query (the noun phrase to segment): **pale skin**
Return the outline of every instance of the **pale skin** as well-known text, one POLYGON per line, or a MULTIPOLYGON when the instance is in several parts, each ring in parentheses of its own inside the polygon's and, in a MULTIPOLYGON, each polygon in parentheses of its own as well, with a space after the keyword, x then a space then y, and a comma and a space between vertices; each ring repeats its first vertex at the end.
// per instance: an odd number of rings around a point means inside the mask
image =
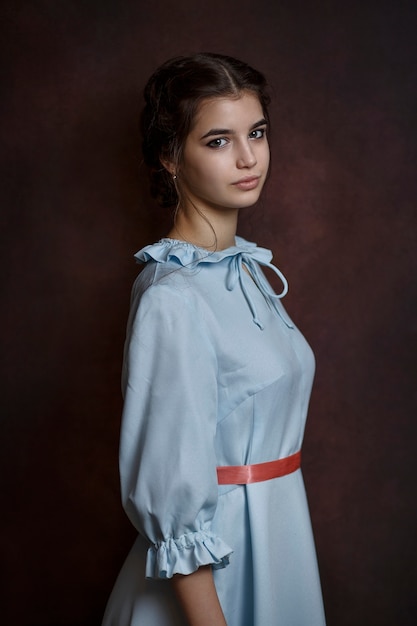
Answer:
MULTIPOLYGON (((240 209, 254 205, 258 200, 268 172, 270 155, 266 131, 267 124, 259 100, 255 94, 247 91, 236 97, 217 97, 203 101, 199 107, 192 128, 185 142, 181 164, 163 160, 164 166, 175 178, 180 200, 175 224, 167 237, 186 241, 211 250, 221 250, 234 245, 240 209)), ((173 575, 172 584, 190 626, 227 626, 214 584, 211 566, 205 566, 188 575, 173 575)))
POLYGON ((177 176, 176 183, 180 198, 180 203, 175 224, 168 236, 176 239, 185 240, 205 248, 219 250, 234 245, 240 208, 251 207, 257 202, 268 172, 270 154, 266 131, 267 124, 258 97, 250 92, 244 92, 238 97, 217 97, 203 101, 198 110, 193 125, 185 143, 181 163, 162 162, 170 173, 177 176))

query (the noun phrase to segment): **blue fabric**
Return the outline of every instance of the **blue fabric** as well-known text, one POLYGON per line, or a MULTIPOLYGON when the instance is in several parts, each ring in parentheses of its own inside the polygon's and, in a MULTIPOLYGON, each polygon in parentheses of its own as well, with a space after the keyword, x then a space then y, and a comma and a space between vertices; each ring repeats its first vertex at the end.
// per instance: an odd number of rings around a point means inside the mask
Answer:
POLYGON ((189 574, 202 565, 212 564, 215 583, 228 626, 323 626, 325 622, 313 539, 301 471, 276 479, 249 485, 217 485, 217 465, 242 465, 270 461, 296 453, 301 447, 314 370, 314 357, 308 345, 283 308, 281 299, 287 291, 287 283, 280 271, 271 264, 271 252, 237 237, 235 246, 213 253, 181 241, 165 239, 138 252, 135 258, 146 265, 134 285, 126 340, 123 375, 124 406, 120 447, 121 500, 130 519, 140 534, 122 569, 107 606, 103 626, 172 626, 185 623, 167 580, 176 573, 189 574), (282 293, 275 295, 260 266, 270 268, 282 279, 282 293))

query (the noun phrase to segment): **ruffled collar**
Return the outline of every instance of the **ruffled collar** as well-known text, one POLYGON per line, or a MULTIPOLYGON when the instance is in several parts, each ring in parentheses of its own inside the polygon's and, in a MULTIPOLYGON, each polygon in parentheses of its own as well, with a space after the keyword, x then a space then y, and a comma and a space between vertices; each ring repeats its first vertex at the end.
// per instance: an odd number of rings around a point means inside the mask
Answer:
POLYGON ((200 263, 216 263, 226 258, 245 252, 250 254, 256 251, 261 252, 261 251, 272 259, 272 254, 269 250, 259 247, 254 243, 248 241, 236 235, 235 240, 235 245, 225 249, 211 252, 206 249, 184 241, 170 238, 164 238, 153 244, 146 246, 134 255, 138 263, 145 263, 151 260, 163 263, 168 262, 173 260, 185 267, 193 266, 194 267, 200 263))
POLYGON ((225 249, 212 252, 184 241, 168 238, 164 238, 154 244, 149 245, 143 248, 134 255, 138 263, 145 263, 152 260, 161 263, 173 262, 184 267, 195 268, 197 265, 215 263, 228 259, 228 268, 226 278, 226 287, 230 292, 239 284, 247 302, 252 314, 253 321, 261 330, 265 327, 258 317, 254 302, 247 289, 244 274, 248 272, 267 301, 273 307, 284 322, 289 328, 293 328, 292 324, 284 314, 278 305, 278 301, 285 296, 288 291, 288 284, 286 278, 278 268, 271 264, 272 252, 240 237, 235 236, 235 245, 225 249), (280 294, 275 294, 266 279, 259 266, 269 267, 281 280, 283 288, 280 294))

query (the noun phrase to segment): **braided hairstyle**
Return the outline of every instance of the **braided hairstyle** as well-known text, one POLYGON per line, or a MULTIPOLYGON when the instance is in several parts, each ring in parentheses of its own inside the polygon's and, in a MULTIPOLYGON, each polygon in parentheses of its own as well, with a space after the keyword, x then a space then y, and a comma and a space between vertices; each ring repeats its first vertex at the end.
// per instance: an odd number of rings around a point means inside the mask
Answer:
POLYGON ((266 90, 267 84, 264 75, 243 62, 231 57, 213 53, 200 53, 189 57, 176 57, 166 62, 156 70, 147 83, 144 92, 145 105, 141 116, 142 146, 144 160, 150 170, 151 193, 161 206, 172 206, 178 203, 177 190, 171 175, 162 164, 163 160, 174 163, 180 169, 183 146, 190 131, 199 105, 204 99, 225 96, 238 97, 246 90, 258 96, 265 118, 269 121, 267 108, 270 100, 266 90))

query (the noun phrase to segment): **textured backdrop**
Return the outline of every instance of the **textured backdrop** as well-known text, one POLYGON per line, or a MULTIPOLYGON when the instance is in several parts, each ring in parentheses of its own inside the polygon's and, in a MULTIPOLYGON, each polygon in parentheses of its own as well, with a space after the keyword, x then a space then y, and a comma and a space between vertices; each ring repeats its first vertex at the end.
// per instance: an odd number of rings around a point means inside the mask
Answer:
POLYGON ((0 621, 8 626, 98 626, 110 588, 135 535, 120 507, 117 466, 118 435, 121 405, 119 375, 130 288, 137 271, 131 255, 138 249, 165 234, 170 218, 150 201, 140 157, 137 120, 144 80, 160 62, 174 55, 209 50, 240 56, 266 73, 273 93, 273 172, 261 204, 243 215, 240 234, 274 250, 275 261, 290 280, 290 293, 284 302, 317 353, 317 373, 304 449, 304 472, 310 500, 329 626, 408 626, 417 623, 416 520, 416 196, 417 8, 412 1, 351 2, 246 0, 130 0, 9 2, 2 1, 3 94, 1 104, 3 184, 2 199, 2 349, 1 558, 4 564, 0 621))

